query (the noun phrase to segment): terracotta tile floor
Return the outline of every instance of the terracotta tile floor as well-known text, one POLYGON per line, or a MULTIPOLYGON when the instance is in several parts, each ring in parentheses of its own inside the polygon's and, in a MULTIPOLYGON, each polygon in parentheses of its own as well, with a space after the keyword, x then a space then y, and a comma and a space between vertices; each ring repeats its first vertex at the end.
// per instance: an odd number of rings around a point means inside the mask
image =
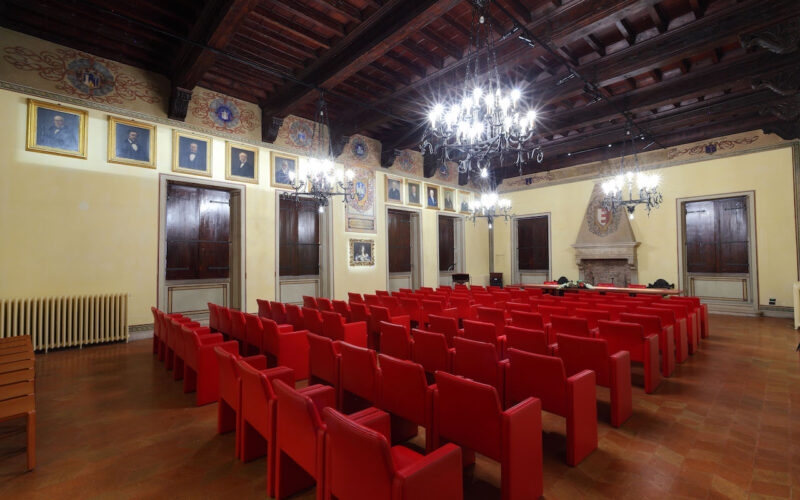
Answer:
MULTIPOLYGON (((612 428, 608 423, 608 391, 599 387, 599 448, 576 468, 565 465, 564 421, 544 413, 544 493, 550 499, 598 498, 625 499, 685 498, 800 498, 800 361, 795 351, 799 338, 788 319, 715 316, 711 317, 712 336, 653 394, 645 395, 642 388, 634 385, 634 416, 619 429, 612 428)), ((0 423, 0 499, 46 498, 50 499, 235 498, 239 500, 265 497, 265 459, 243 464, 234 459, 234 435, 215 435, 216 404, 195 408, 193 394, 183 395, 181 387, 150 354, 150 339, 37 355, 37 469, 25 474, 24 427, 21 421, 0 423)), ((465 498, 472 500, 499 500, 499 468, 494 462, 480 459, 474 468, 466 472, 465 498)), ((313 490, 294 498, 313 499, 313 490)))

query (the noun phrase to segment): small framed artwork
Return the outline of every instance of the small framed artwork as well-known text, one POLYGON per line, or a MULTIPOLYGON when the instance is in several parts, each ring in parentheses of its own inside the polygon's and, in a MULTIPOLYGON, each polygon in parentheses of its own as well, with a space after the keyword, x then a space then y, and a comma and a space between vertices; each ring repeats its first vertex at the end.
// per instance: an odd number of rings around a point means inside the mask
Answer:
POLYGON ((75 109, 29 99, 28 106, 27 138, 26 149, 28 150, 81 158, 86 159, 87 125, 87 111, 75 109))
POLYGON ((211 168, 211 140, 208 138, 190 134, 175 130, 173 138, 173 165, 172 170, 176 172, 187 173, 206 176, 210 177, 212 175, 211 168))
POLYGON ((155 168, 156 148, 156 126, 148 124, 119 118, 111 116, 109 120, 108 162, 119 163, 150 168, 155 168))
POLYGON ((258 184, 258 148, 226 142, 226 179, 258 184))
POLYGON ((460 212, 465 214, 470 213, 470 209, 471 193, 466 191, 459 191, 459 200, 458 198, 460 208, 460 212))
POLYGON ((374 266, 374 241, 370 240, 350 239, 350 266, 374 266))
POLYGON ((271 152, 271 185, 274 187, 291 188, 298 174, 298 157, 276 152, 271 152))
POLYGON ((426 184, 425 191, 426 203, 425 207, 432 209, 439 209, 439 186, 434 185, 430 184, 426 184))
POLYGON ((386 175, 385 198, 387 202, 394 203, 402 203, 403 182, 402 178, 394 177, 386 175))
POLYGON ((455 205, 456 201, 455 196, 455 190, 450 188, 442 187, 443 206, 443 210, 448 211, 455 212, 455 205))
POLYGON ((421 190, 421 186, 419 182, 407 180, 406 183, 406 189, 407 193, 406 202, 408 205, 417 206, 421 206, 420 195, 421 190))

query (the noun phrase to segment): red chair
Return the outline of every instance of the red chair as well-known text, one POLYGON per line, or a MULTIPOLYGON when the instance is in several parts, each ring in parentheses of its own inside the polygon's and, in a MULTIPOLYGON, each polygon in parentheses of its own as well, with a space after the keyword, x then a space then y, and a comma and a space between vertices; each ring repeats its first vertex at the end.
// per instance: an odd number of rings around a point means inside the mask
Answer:
POLYGON ((452 339, 457 336, 463 336, 463 329, 458 328, 458 323, 457 319, 450 316, 441 316, 432 314, 428 316, 428 322, 429 324, 428 331, 443 334, 447 340, 448 346, 452 347, 452 339))
POLYGON ((381 305, 389 310, 390 315, 395 316, 405 315, 409 315, 404 306, 400 300, 397 296, 385 295, 380 296, 381 305))
POLYGON ((284 367, 280 367, 263 370, 257 370, 248 363, 242 360, 237 360, 237 367, 241 383, 241 396, 239 418, 238 446, 240 453, 239 458, 245 463, 266 455, 267 471, 266 486, 267 496, 274 496, 275 445, 277 400, 271 384, 278 379, 294 387, 294 375, 291 369, 284 367))
POLYGON ((318 309, 318 304, 316 298, 312 296, 303 295, 302 298, 303 302, 303 306, 306 307, 314 309, 318 309))
POLYGON ((562 334, 557 337, 558 343, 558 355, 564 362, 567 377, 570 377, 584 370, 591 370, 595 372, 597 385, 609 388, 610 396, 610 422, 613 427, 620 427, 632 414, 632 397, 630 355, 627 351, 610 351, 607 340, 600 338, 588 338, 571 336, 562 334))
POLYGON ((642 363, 644 367, 644 387, 647 394, 651 393, 660 385, 661 378, 659 364, 659 339, 657 334, 646 335, 641 325, 637 323, 627 323, 619 321, 600 321, 598 335, 608 341, 608 347, 611 352, 620 351, 628 351, 632 362, 642 363))
POLYGON ((533 312, 512 310, 510 313, 511 320, 510 325, 513 326, 528 329, 545 331, 545 325, 541 314, 537 312, 533 312))
POLYGON ((383 306, 380 297, 376 294, 363 294, 364 302, 367 306, 383 306))
POLYGON ((250 364, 257 370, 267 370, 266 358, 262 355, 245 358, 241 358, 238 354, 234 354, 219 347, 215 347, 214 352, 217 358, 219 369, 219 391, 217 419, 217 433, 222 434, 235 431, 235 454, 236 458, 241 458, 241 415, 240 411, 241 405, 241 380, 237 362, 241 359, 250 364))
POLYGON ((652 307, 640 307, 633 311, 637 314, 652 315, 659 317, 664 328, 672 329, 675 343, 675 359, 676 363, 682 363, 688 359, 689 353, 689 342, 685 326, 685 321, 679 321, 672 310, 664 308, 652 307))
POLYGON ((412 328, 423 326, 423 313, 421 304, 418 298, 411 296, 398 298, 402 305, 404 313, 408 315, 410 319, 410 324, 412 328))
POLYGON ((301 330, 305 330, 305 320, 301 309, 299 305, 293 304, 285 304, 286 316, 286 323, 291 325, 293 329, 297 331, 301 330))
POLYGON ((367 347, 377 350, 379 345, 379 332, 372 332, 372 319, 367 305, 363 303, 350 303, 351 311, 351 322, 357 322, 361 321, 366 323, 368 328, 367 347))
POLYGON ((595 375, 592 370, 584 370, 569 377, 566 376, 563 360, 558 357, 529 353, 509 348, 508 355, 509 363, 507 367, 505 405, 509 407, 529 397, 539 398, 543 410, 564 417, 566 421, 566 463, 571 466, 576 466, 598 447, 595 375))
POLYGON ((455 354, 453 360, 453 368, 452 373, 466 377, 481 383, 490 385, 496 389, 499 394, 504 394, 504 386, 505 366, 507 362, 501 360, 494 345, 465 338, 457 337, 454 341, 455 354))
POLYGON ((271 319, 257 317, 253 315, 246 315, 248 330, 248 336, 259 339, 258 347, 260 352, 267 356, 269 366, 282 365, 292 369, 296 379, 301 380, 308 378, 309 346, 305 330, 295 331, 291 325, 279 325, 271 319))
POLYGON ((409 331, 402 325, 381 321, 379 325, 381 353, 400 359, 407 360, 411 359, 412 344, 413 344, 409 331))
POLYGON ((686 303, 692 306, 698 317, 698 324, 701 338, 706 338, 710 335, 708 315, 708 305, 702 303, 699 297, 689 296, 681 297, 671 296, 669 300, 681 303, 686 303))
POLYGON ((305 329, 315 334, 327 336, 324 331, 322 314, 318 309, 304 306, 301 309, 304 319, 305 329))
POLYGON ((258 308, 258 316, 267 318, 272 319, 271 305, 269 301, 264 299, 256 299, 257 304, 258 308))
POLYGON ((551 332, 551 319, 552 315, 569 316, 568 308, 564 306, 548 305, 539 305, 537 310, 542 316, 542 320, 550 343, 555 343, 555 336, 551 332))
MULTIPOLYGON (((208 325, 212 333, 216 333, 219 332, 219 312, 218 307, 215 303, 208 302, 209 316, 209 323, 208 325)), ((159 358, 160 362, 164 359, 159 358)))
POLYGON ((621 304, 600 302, 595 305, 595 309, 600 310, 608 311, 610 315, 611 321, 619 321, 619 315, 626 312, 632 312, 632 310, 629 306, 621 304))
POLYGON ((449 297, 449 302, 451 307, 456 309, 456 315, 458 320, 469 319, 474 319, 474 314, 473 301, 469 295, 458 295, 454 294, 449 297))
POLYGON ((586 320, 590 329, 596 330, 598 326, 598 321, 603 320, 611 321, 611 315, 610 311, 587 308, 576 308, 573 312, 575 317, 582 318, 586 320))
MULTIPOLYGON (((278 379, 272 385, 277 398, 276 439, 274 469, 275 484, 274 497, 278 499, 284 499, 311 487, 316 483, 317 488, 316 495, 317 500, 324 500, 324 445, 327 426, 322 422, 321 411, 327 407, 334 407, 336 398, 335 391, 332 387, 315 385, 303 390, 297 390, 278 379)), ((349 419, 385 432, 388 427, 386 414, 374 408, 370 408, 364 411, 349 415, 349 419)))
POLYGON ((456 445, 446 445, 427 455, 422 455, 402 446, 391 446, 384 435, 358 423, 330 408, 324 408, 323 415, 328 433, 326 437, 325 454, 325 499, 346 500, 463 500, 461 451, 456 445))
POLYGON ((348 292, 348 301, 351 305, 354 303, 359 303, 363 304, 364 300, 363 296, 359 293, 353 292, 348 292))
POLYGON ((636 323, 642 326, 645 335, 656 334, 659 338, 659 350, 661 354, 661 372, 663 377, 668 377, 673 373, 675 366, 675 344, 672 328, 663 327, 659 316, 628 313, 620 314, 620 321, 631 323, 636 323))
POLYGON ((380 367, 380 381, 379 400, 376 406, 392 415, 392 442, 396 444, 409 440, 418 434, 418 426, 423 426, 426 430, 426 453, 432 452, 433 424, 433 387, 428 384, 425 371, 422 365, 410 361, 379 354, 378 359, 380 367))
POLYGON ((309 384, 322 384, 331 386, 335 389, 335 393, 337 397, 337 407, 338 403, 339 388, 341 384, 341 356, 339 352, 338 344, 333 342, 330 338, 317 335, 309 332, 306 334, 309 345, 309 384))
POLYGON ((431 314, 441 316, 450 316, 458 319, 458 310, 454 307, 445 307, 440 299, 433 299, 427 298, 420 301, 422 308, 422 323, 427 325, 428 321, 428 318, 431 314))
POLYGON ((333 310, 338 313, 344 317, 346 322, 352 322, 351 311, 350 307, 346 301, 340 300, 332 300, 333 310))
POLYGON ((353 345, 367 347, 367 324, 363 322, 358 322, 346 323, 345 318, 338 313, 325 311, 321 312, 323 325, 323 335, 335 340, 346 342, 353 345))
POLYGON ((506 342, 506 352, 512 348, 522 351, 527 352, 545 355, 553 355, 553 346, 548 343, 547 334, 542 330, 535 330, 508 325, 505 330, 506 342))
POLYGON ((247 356, 252 355, 259 354, 259 345, 247 343, 247 328, 245 316, 243 312, 236 310, 230 310, 231 320, 231 338, 239 342, 240 346, 240 353, 247 356))
POLYGON ((381 306, 369 305, 368 308, 370 315, 370 322, 369 329, 375 337, 377 348, 380 348, 379 339, 380 331, 379 326, 381 321, 385 321, 391 323, 400 324, 407 328, 410 332, 410 317, 404 314, 396 316, 392 316, 388 308, 381 306))
POLYGON ((690 302, 686 302, 674 301, 670 299, 663 299, 651 304, 650 307, 663 308, 668 308, 674 312, 677 321, 685 323, 686 327, 689 354, 693 354, 698 350, 701 333, 700 328, 699 314, 694 309, 694 305, 690 302))
POLYGON ((173 380, 181 380, 183 375, 183 350, 181 330, 182 326, 186 326, 193 329, 200 328, 200 324, 187 317, 175 317, 167 319, 165 323, 165 344, 166 348, 165 357, 165 368, 168 370, 173 370, 173 380))
POLYGON ((543 495, 543 470, 542 447, 541 402, 537 399, 529 398, 504 411, 497 392, 493 387, 443 372, 437 372, 434 399, 434 449, 446 440, 460 445, 463 450, 465 463, 473 462, 475 451, 500 463, 501 473, 501 500, 535 499, 543 495))
POLYGON ((441 371, 452 372, 453 368, 453 359, 455 354, 455 350, 449 347, 446 339, 443 334, 426 331, 419 329, 414 329, 412 332, 413 341, 412 348, 412 361, 422 365, 431 380, 435 371, 441 371))
POLYGON ((226 307, 222 306, 217 306, 218 316, 218 331, 223 334, 227 341, 232 338, 231 333, 231 318, 230 309, 226 307))
POLYGON ((492 307, 477 307, 476 310, 477 321, 494 324, 496 329, 497 335, 499 336, 503 335, 505 327, 509 322, 506 316, 506 310, 492 307))
POLYGON ((565 334, 592 338, 597 336, 597 330, 590 329, 587 319, 582 318, 556 315, 551 316, 550 336, 549 340, 554 343, 557 334, 565 334))
POLYGON ((463 325, 463 337, 467 339, 488 343, 496 347, 498 358, 502 359, 505 355, 506 340, 503 327, 499 335, 495 324, 472 320, 464 320, 463 325))
POLYGON ((379 381, 380 371, 378 367, 376 354, 374 350, 349 344, 349 343, 337 341, 336 345, 341 356, 341 371, 339 391, 339 407, 346 413, 352 413, 376 404, 378 400, 379 381))
POLYGON ((279 324, 287 324, 289 323, 287 314, 285 306, 282 302, 274 301, 270 301, 271 319, 279 324))
POLYGON ((183 389, 184 393, 196 391, 196 407, 218 401, 219 395, 219 374, 218 361, 214 351, 215 346, 234 354, 238 354, 239 345, 236 341, 224 341, 222 334, 201 335, 202 329, 192 329, 188 328, 184 331, 185 339, 183 389))
POLYGON ((317 305, 319 310, 323 312, 335 312, 331 299, 324 297, 316 297, 317 305))

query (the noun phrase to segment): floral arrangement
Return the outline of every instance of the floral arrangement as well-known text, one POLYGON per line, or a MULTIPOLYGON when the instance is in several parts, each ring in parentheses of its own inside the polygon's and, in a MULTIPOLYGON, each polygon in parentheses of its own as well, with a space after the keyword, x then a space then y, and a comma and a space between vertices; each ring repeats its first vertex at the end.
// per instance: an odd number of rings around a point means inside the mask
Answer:
POLYGON ((564 283, 558 285, 558 289, 572 288, 585 289, 591 289, 595 288, 593 285, 587 282, 578 280, 579 281, 573 281, 571 280, 564 283))

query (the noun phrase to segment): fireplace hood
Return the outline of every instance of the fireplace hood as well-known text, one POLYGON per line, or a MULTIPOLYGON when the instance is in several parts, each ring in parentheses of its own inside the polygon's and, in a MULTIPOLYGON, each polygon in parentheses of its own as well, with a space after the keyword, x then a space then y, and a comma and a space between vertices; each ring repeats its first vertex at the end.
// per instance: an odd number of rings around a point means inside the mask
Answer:
POLYGON ((638 282, 636 249, 641 244, 635 240, 630 222, 624 209, 613 213, 602 207, 603 193, 601 185, 595 184, 583 221, 580 227, 576 241, 572 246, 575 250, 576 263, 580 273, 579 279, 595 284, 600 283, 612 283, 618 286, 624 286, 638 282))

